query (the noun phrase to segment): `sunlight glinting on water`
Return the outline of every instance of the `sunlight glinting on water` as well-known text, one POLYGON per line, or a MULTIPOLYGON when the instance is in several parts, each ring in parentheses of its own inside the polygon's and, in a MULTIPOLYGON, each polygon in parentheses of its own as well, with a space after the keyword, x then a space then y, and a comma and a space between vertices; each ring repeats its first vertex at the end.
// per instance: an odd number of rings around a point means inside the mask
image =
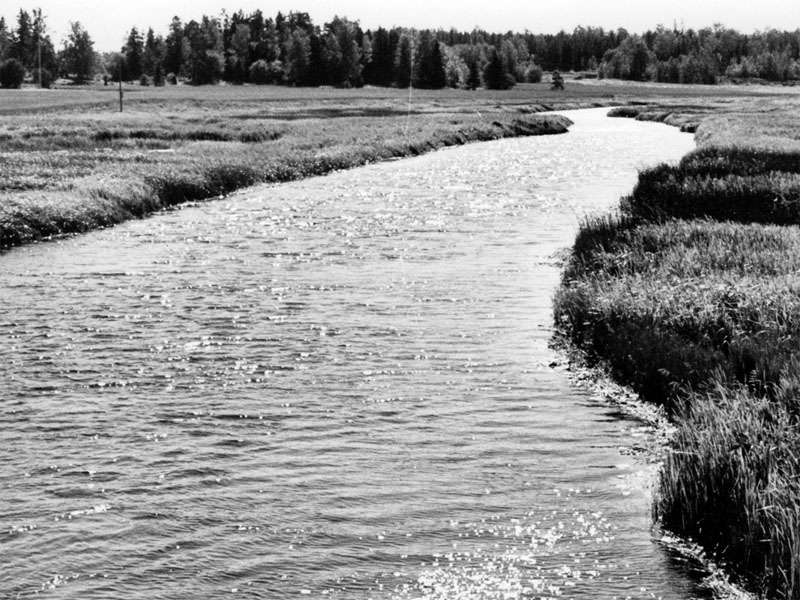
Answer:
POLYGON ((330 598, 354 599, 687 598, 697 591, 682 567, 651 539, 647 470, 620 449, 644 434, 641 426, 571 381, 548 344, 552 332, 551 299, 560 276, 560 259, 584 213, 605 211, 633 186, 637 167, 678 158, 692 147, 692 137, 664 125, 606 119, 600 109, 569 113, 576 123, 570 134, 484 143, 288 184, 261 188, 84 236, 14 250, 2 256, 0 343, 3 445, 0 449, 0 597, 49 599, 330 598))

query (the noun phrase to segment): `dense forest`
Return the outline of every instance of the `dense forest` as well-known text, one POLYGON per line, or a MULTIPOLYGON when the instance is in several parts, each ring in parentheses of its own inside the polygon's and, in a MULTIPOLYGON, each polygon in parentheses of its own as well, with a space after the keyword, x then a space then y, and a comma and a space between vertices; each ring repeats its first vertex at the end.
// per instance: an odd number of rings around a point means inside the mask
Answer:
POLYGON ((545 70, 579 71, 599 77, 682 83, 715 83, 723 79, 760 79, 776 82, 800 81, 800 30, 788 33, 775 30, 745 34, 717 25, 699 30, 658 27, 639 35, 619 29, 613 31, 595 27, 578 27, 573 31, 554 34, 442 30, 416 30, 401 28, 363 30, 357 21, 337 17, 321 26, 314 24, 306 12, 294 12, 267 17, 260 11, 202 18, 184 23, 175 16, 164 36, 131 28, 119 52, 98 55, 90 35, 79 22, 70 23, 70 32, 58 51, 47 33, 46 18, 39 9, 31 11, 20 10, 13 26, 0 17, 0 85, 17 88, 26 77, 47 87, 56 75, 80 83, 95 79, 136 81, 149 86, 184 81, 197 85, 221 82, 313 86, 357 87, 367 85, 430 88, 508 88, 519 82, 539 82, 545 70))

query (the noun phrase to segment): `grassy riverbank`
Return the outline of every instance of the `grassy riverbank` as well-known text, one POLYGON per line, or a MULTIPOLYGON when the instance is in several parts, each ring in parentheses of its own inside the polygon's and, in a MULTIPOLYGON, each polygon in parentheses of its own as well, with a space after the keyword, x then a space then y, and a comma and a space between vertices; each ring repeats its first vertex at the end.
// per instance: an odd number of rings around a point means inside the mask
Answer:
POLYGON ((537 115, 540 111, 637 102, 640 107, 655 101, 686 107, 688 93, 694 116, 707 113, 728 102, 756 102, 766 97, 782 98, 783 90, 773 88, 731 89, 665 86, 607 85, 599 82, 587 85, 569 84, 566 92, 553 92, 545 85, 524 85, 508 91, 415 91, 410 104, 407 90, 372 88, 355 90, 309 89, 266 86, 235 86, 143 88, 134 86, 125 91, 125 112, 119 114, 115 88, 95 87, 50 90, 0 90, 0 247, 14 246, 45 237, 108 226, 190 200, 215 197, 255 183, 285 181, 392 158, 415 155, 442 147, 512 136, 566 132, 567 122, 558 117, 537 115))
MULTIPOLYGON (((555 302, 556 320, 566 335, 592 359, 606 366, 616 378, 634 387, 645 399, 665 405, 679 428, 661 475, 656 513, 667 528, 695 539, 732 567, 755 592, 773 597, 800 599, 800 276, 800 121, 797 101, 790 99, 743 111, 736 107, 700 118, 697 130, 698 148, 675 166, 664 165, 642 172, 631 195, 623 199, 616 215, 586 223, 580 231, 555 302)), ((664 112, 648 107, 643 118, 664 112)))
POLYGON ((361 104, 355 107, 297 105, 290 111, 281 105, 275 110, 254 98, 195 98, 178 96, 168 101, 149 100, 136 102, 122 115, 104 111, 69 110, 4 117, 0 123, 0 139, 3 147, 0 176, 0 246, 13 246, 51 235, 84 231, 120 222, 187 201, 215 197, 255 183, 287 181, 387 159, 424 153, 442 147, 513 136, 565 133, 570 122, 562 117, 494 111, 487 114, 448 112, 417 113, 408 118, 404 111, 361 104))

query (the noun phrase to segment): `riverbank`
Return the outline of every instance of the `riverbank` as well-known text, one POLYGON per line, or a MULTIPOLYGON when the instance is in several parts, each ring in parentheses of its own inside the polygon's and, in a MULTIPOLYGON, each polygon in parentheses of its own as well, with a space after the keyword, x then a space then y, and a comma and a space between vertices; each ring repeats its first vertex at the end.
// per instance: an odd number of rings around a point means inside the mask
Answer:
POLYGON ((253 184, 289 181, 393 158, 417 155, 444 147, 507 137, 566 133, 571 121, 557 115, 515 114, 464 115, 458 114, 365 117, 353 116, 269 119, 257 111, 177 111, 168 113, 138 112, 77 118, 72 113, 24 118, 13 127, 6 125, 3 134, 4 160, 0 169, 0 247, 15 246, 48 236, 82 232, 123 222, 181 203, 216 197, 253 184))
POLYGON ((665 126, 605 119, 606 108, 567 114, 575 123, 568 134, 476 144, 279 185, 258 186, 233 196, 107 229, 5 253, 0 288, 5 310, 0 375, 8 405, 0 480, 8 488, 4 557, 8 557, 0 597, 30 596, 43 589, 88 600, 147 597, 155 587, 175 599, 223 597, 236 588, 243 597, 376 599, 550 597, 653 597, 676 600, 699 596, 696 579, 651 542, 650 495, 639 485, 642 466, 635 457, 619 454, 640 426, 571 382, 571 374, 548 366, 559 357, 550 347, 551 297, 561 274, 554 253, 573 239, 577 214, 608 207, 633 184, 637 164, 677 159, 691 148, 691 137, 665 126))
POLYGON ((600 82, 593 85, 570 85, 565 92, 554 92, 545 85, 524 85, 508 91, 415 90, 410 103, 407 90, 372 88, 355 90, 309 89, 261 86, 130 88, 125 91, 125 113, 117 112, 115 89, 0 90, 0 248, 15 246, 43 238, 105 227, 188 201, 216 197, 256 183, 288 181, 373 162, 423 153, 447 146, 506 137, 566 132, 568 123, 561 117, 536 115, 542 111, 649 102, 685 103, 689 93, 695 117, 731 102, 761 101, 773 91, 681 89, 609 86, 600 82))
MULTIPOLYGON (((800 450, 797 365, 800 328, 797 275, 800 270, 800 185, 800 124, 794 99, 754 107, 733 107, 700 118, 696 128, 699 147, 676 166, 664 165, 642 172, 634 192, 622 200, 618 214, 585 223, 578 235, 555 302, 555 319, 562 332, 594 362, 605 366, 617 380, 630 385, 646 400, 665 406, 678 428, 661 474, 655 510, 664 527, 697 541, 726 564, 757 594, 800 599, 800 450)), ((623 115, 678 124, 690 112, 648 106, 623 115)))

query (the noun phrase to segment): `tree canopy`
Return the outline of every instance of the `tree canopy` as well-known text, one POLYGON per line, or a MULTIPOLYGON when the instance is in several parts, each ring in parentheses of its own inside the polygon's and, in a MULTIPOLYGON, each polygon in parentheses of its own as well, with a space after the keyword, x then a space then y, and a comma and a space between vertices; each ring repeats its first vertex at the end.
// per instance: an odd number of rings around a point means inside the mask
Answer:
POLYGON ((319 26, 304 12, 277 13, 274 17, 265 16, 260 10, 200 17, 185 24, 175 16, 162 37, 149 28, 145 34, 134 26, 125 36, 119 54, 109 54, 99 61, 88 32, 78 23, 72 23, 61 53, 55 53, 41 9, 32 11, 18 10, 14 24, 0 16, 0 61, 15 58, 30 75, 38 68, 40 55, 43 68, 81 82, 92 78, 99 68, 113 77, 161 83, 169 73, 171 80, 184 79, 193 84, 215 83, 221 80, 239 84, 247 82, 293 85, 352 87, 366 85, 431 88, 454 87, 473 89, 478 87, 505 88, 522 81, 539 82, 543 71, 593 71, 600 77, 690 83, 714 83, 721 79, 758 78, 770 81, 800 80, 800 29, 794 32, 771 30, 746 34, 718 25, 698 30, 659 26, 638 35, 622 29, 608 30, 598 27, 581 27, 556 33, 492 33, 477 28, 471 31, 395 28, 362 29, 359 22, 338 16, 319 26))

